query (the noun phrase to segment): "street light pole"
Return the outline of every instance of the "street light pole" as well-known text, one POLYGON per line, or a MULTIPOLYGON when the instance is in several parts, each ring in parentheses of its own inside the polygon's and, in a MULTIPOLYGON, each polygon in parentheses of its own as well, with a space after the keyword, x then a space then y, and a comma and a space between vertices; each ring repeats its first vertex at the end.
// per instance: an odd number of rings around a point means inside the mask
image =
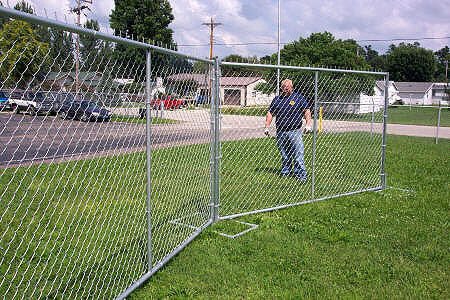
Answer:
MULTIPOLYGON (((80 53, 79 55, 80 47, 80 41, 79 34, 77 34, 76 39, 76 49, 75 53, 76 57, 75 62, 75 87, 76 95, 78 94, 79 84, 79 59, 80 53)), ((93 0, 77 0, 77 7, 70 10, 73 12, 77 14, 77 26, 81 26, 81 12, 86 8, 90 10, 88 6, 81 6, 82 1, 83 2, 91 4, 93 0)))

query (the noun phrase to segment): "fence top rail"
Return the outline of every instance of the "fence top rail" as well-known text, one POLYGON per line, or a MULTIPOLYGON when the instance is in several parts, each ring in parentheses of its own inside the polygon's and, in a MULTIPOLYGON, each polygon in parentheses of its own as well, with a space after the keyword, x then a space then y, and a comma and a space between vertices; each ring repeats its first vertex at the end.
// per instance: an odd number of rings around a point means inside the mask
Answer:
POLYGON ((107 41, 123 44, 140 48, 152 50, 166 54, 170 54, 185 58, 212 64, 215 61, 188 55, 172 50, 156 46, 150 44, 116 36, 111 34, 104 33, 90 29, 46 18, 26 13, 13 9, 0 6, 0 15, 36 24, 54 27, 67 31, 79 34, 89 35, 90 36, 107 41))
POLYGON ((301 70, 314 71, 335 72, 352 73, 367 74, 382 75, 386 75, 389 73, 387 72, 364 71, 355 70, 335 69, 326 68, 306 67, 295 66, 277 65, 255 64, 246 63, 226 62, 222 62, 219 64, 224 65, 232 66, 249 67, 256 67, 276 69, 301 70))

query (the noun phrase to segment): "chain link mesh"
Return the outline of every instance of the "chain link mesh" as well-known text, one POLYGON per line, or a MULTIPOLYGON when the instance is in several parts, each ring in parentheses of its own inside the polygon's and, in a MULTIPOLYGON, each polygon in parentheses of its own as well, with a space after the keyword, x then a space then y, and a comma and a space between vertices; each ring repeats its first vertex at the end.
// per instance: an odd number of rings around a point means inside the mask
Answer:
MULTIPOLYGON (((79 70, 76 66, 76 35, 62 30, 11 19, 3 27, 0 38, 0 90, 8 99, 8 104, 1 106, 0 119, 0 172, 1 176, 0 189, 0 292, 6 299, 25 298, 114 298, 149 271, 146 193, 146 125, 145 121, 146 51, 86 36, 80 35, 79 70)), ((155 52, 152 56, 151 83, 151 199, 152 231, 151 254, 153 268, 209 221, 210 115, 208 105, 209 67, 204 63, 155 52), (202 82, 177 78, 178 74, 195 78, 201 78, 202 82), (203 103, 196 91, 199 85, 203 88, 203 103)))
MULTIPOLYGON (((280 73, 280 80, 289 79, 293 81, 293 92, 302 95, 308 102, 312 117, 316 116, 316 138, 314 146, 314 133, 303 133, 304 159, 307 175, 307 181, 300 180, 294 176, 281 176, 281 158, 275 122, 276 117, 269 128, 270 136, 264 136, 265 116, 277 91, 277 69, 241 64, 222 66, 221 91, 222 111, 221 144, 222 155, 221 168, 221 196, 220 217, 225 218, 287 206, 307 201, 380 187, 382 128, 382 116, 379 112, 383 110, 384 96, 375 93, 375 84, 384 84, 382 76, 346 73, 319 72, 317 86, 317 103, 315 107, 315 72, 286 67, 280 73)), ((302 131, 307 121, 304 121, 302 131)))

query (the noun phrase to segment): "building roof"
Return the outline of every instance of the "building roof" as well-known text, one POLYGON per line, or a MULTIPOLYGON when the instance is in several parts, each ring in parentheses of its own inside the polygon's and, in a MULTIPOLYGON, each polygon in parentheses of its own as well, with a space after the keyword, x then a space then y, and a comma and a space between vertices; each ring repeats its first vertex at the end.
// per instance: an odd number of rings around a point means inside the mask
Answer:
POLYGON ((222 77, 221 80, 221 86, 247 86, 261 79, 261 77, 222 77))
MULTIPOLYGON (((376 81, 376 86, 382 91, 384 91, 385 87, 385 81, 379 80, 381 81, 376 81)), ((397 89, 397 87, 395 85, 393 81, 389 81, 390 85, 395 86, 393 87, 397 89)))
MULTIPOLYGON (((247 86, 261 79, 261 77, 221 77, 221 86, 247 86)), ((167 79, 175 81, 188 80, 192 80, 196 81, 200 85, 207 85, 208 81, 208 77, 207 74, 180 73, 181 74, 176 74, 168 76, 167 79)))
POLYGON ((421 93, 425 94, 433 85, 433 83, 429 82, 395 82, 394 85, 396 86, 400 93, 421 93))

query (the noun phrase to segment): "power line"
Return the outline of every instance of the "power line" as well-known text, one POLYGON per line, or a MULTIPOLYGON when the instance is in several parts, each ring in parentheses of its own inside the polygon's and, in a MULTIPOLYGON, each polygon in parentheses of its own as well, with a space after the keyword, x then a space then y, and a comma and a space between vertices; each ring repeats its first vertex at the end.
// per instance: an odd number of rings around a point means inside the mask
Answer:
MULTIPOLYGON (((358 40, 354 40, 357 42, 383 42, 406 41, 412 41, 429 40, 433 40, 450 39, 450 35, 445 37, 434 37, 412 38, 408 38, 386 39, 372 39, 358 40)), ((212 45, 223 46, 237 46, 258 45, 276 45, 279 43, 275 42, 248 42, 246 43, 215 43, 212 45)), ((178 46, 190 47, 203 46, 210 46, 210 44, 178 44, 178 46)), ((289 44, 293 42, 291 42, 280 42, 280 44, 289 44)))

